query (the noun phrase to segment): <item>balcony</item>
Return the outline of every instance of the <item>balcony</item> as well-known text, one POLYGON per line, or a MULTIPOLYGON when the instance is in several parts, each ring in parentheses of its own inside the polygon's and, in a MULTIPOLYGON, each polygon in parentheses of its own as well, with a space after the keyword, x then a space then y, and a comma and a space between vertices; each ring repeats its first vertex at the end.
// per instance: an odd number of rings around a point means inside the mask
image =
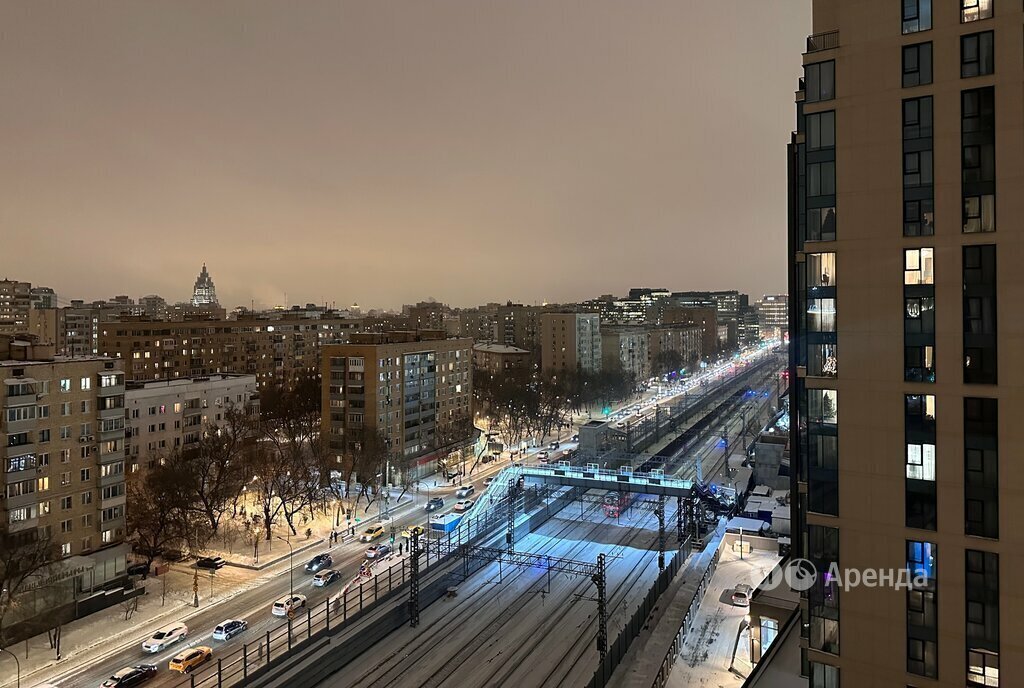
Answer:
POLYGON ((839 30, 834 30, 810 35, 806 38, 806 47, 805 54, 834 49, 839 46, 839 30))

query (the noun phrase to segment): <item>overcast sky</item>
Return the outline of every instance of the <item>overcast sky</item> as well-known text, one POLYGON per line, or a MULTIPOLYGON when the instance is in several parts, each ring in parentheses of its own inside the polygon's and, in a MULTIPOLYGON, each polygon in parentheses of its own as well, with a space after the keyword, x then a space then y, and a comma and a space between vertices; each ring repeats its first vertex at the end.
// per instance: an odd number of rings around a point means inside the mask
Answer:
POLYGON ((786 144, 794 119, 793 99, 804 37, 810 29, 810 0, 409 0, 348 2, 0 0, 0 275, 54 287, 63 300, 157 293, 172 301, 187 299, 202 262, 207 261, 223 305, 331 302, 388 308, 430 297, 458 306, 497 301, 575 301, 646 285, 678 290, 737 288, 752 295, 785 291, 786 144))

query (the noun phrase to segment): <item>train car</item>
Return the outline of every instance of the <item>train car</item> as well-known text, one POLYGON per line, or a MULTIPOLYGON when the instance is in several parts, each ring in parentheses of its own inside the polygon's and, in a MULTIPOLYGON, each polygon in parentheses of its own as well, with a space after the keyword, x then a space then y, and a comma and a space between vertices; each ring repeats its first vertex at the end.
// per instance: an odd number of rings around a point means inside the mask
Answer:
POLYGON ((617 518, 624 514, 626 510, 630 507, 635 498, 634 493, 624 492, 609 492, 604 498, 602 506, 605 516, 612 518, 617 518))

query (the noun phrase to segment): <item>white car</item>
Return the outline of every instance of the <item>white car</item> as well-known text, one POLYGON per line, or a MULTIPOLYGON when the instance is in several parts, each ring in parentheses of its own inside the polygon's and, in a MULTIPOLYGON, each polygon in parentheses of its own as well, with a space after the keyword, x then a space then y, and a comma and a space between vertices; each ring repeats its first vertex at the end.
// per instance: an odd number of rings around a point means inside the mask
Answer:
POLYGON ((470 499, 460 500, 461 501, 456 502, 453 508, 455 512, 463 512, 468 510, 473 505, 474 501, 470 499))
POLYGON ((152 653, 156 653, 175 643, 182 641, 187 637, 188 629, 184 623, 177 622, 164 627, 157 631, 147 640, 142 644, 142 648, 145 652, 152 653))
POLYGON ((275 616, 287 616, 291 611, 306 607, 306 595, 295 594, 293 595, 287 595, 275 601, 272 607, 272 614, 275 616))
POLYGON ((227 619, 216 626, 212 636, 214 640, 227 640, 234 636, 247 630, 247 623, 245 620, 231 619, 227 619))

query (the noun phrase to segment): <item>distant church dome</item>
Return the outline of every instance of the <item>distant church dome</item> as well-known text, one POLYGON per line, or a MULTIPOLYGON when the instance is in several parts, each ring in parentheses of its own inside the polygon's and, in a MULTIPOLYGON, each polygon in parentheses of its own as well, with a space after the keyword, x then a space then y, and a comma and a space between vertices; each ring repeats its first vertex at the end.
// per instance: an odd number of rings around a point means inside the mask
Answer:
POLYGON ((204 263, 201 271, 195 282, 193 296, 191 302, 193 306, 219 305, 216 294, 215 286, 208 272, 206 264, 204 263))

